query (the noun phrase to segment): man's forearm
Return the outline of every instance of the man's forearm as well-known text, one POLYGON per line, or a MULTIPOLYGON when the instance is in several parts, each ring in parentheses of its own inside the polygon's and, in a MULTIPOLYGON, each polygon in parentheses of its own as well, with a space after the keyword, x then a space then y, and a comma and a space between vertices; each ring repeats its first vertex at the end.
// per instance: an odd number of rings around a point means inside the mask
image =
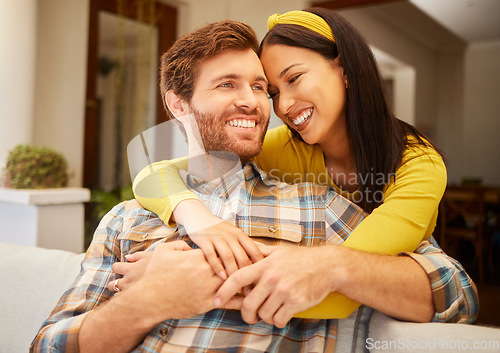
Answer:
POLYGON ((154 311, 150 312, 153 306, 144 305, 141 301, 145 289, 140 286, 133 286, 128 290, 115 296, 109 301, 87 315, 81 326, 79 336, 80 353, 97 352, 115 353, 124 352, 129 352, 141 342, 144 338, 161 320, 155 318, 154 311))
MULTIPOLYGON (((87 315, 81 326, 78 339, 81 352, 112 352, 128 352, 138 345, 155 326, 165 320, 187 318, 208 312, 214 308, 215 293, 222 283, 221 279, 216 276, 200 250, 192 250, 182 251, 183 247, 179 247, 178 242, 157 245, 142 278, 127 289, 115 296, 106 303, 87 315)), ((184 243, 184 248, 190 248, 184 243)))
POLYGON ((426 273, 418 263, 407 257, 387 256, 362 252, 339 246, 333 246, 332 265, 338 268, 335 286, 337 291, 361 303, 371 307, 391 316, 404 320, 419 322, 427 322, 431 320, 434 313, 431 287, 426 273))

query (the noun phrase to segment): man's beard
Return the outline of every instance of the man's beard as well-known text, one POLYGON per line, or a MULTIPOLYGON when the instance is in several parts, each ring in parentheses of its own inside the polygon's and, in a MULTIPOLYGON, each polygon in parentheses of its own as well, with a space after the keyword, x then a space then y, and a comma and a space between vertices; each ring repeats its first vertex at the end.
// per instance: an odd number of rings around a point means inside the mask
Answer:
POLYGON ((258 109, 248 112, 236 107, 233 111, 227 111, 217 116, 210 113, 204 113, 198 110, 190 103, 190 111, 194 114, 198 127, 203 145, 206 152, 215 151, 221 151, 232 152, 238 155, 243 163, 245 163, 255 156, 260 153, 269 121, 258 109), (227 134, 225 121, 230 117, 236 114, 240 116, 246 115, 258 118, 257 123, 261 133, 257 141, 251 143, 254 139, 249 136, 246 140, 244 134, 242 138, 237 139, 227 134))

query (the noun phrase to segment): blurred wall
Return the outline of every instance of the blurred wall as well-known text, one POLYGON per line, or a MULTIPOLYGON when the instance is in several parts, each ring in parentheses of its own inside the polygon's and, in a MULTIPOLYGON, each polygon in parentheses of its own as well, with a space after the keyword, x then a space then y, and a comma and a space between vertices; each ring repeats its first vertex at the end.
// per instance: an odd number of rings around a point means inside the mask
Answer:
POLYGON ((37 3, 31 0, 17 0, 15 1, 0 1, 0 61, 0 182, 2 178, 2 171, 9 151, 18 144, 31 142, 33 137, 34 102, 35 90, 36 32, 37 3))
POLYGON ((39 0, 37 19, 37 46, 35 84, 36 88, 33 143, 38 145, 49 146, 64 154, 68 160, 70 176, 70 186, 82 186, 83 155, 86 81, 88 27, 89 4, 88 0, 69 1, 65 0, 39 0))

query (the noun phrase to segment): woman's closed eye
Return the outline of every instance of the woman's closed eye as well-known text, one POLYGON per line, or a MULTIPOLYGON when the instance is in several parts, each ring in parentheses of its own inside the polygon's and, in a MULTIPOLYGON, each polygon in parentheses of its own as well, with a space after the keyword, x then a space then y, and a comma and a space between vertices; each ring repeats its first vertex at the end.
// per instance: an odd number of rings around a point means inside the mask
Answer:
POLYGON ((291 84, 293 83, 303 75, 302 73, 298 73, 298 74, 293 75, 288 79, 288 83, 291 84))
POLYGON ((277 90, 268 90, 268 94, 269 98, 274 100, 274 99, 278 97, 279 93, 279 91, 277 90))

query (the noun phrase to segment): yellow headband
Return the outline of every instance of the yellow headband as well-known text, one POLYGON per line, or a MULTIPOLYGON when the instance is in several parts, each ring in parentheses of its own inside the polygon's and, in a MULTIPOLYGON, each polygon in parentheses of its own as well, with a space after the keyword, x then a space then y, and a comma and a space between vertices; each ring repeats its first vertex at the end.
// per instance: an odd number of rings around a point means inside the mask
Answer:
POLYGON ((290 11, 281 15, 277 14, 272 15, 268 19, 268 29, 270 30, 277 24, 292 24, 299 25, 303 27, 307 28, 325 37, 334 42, 335 42, 335 39, 331 30, 331 29, 325 20, 319 16, 307 11, 290 11))

